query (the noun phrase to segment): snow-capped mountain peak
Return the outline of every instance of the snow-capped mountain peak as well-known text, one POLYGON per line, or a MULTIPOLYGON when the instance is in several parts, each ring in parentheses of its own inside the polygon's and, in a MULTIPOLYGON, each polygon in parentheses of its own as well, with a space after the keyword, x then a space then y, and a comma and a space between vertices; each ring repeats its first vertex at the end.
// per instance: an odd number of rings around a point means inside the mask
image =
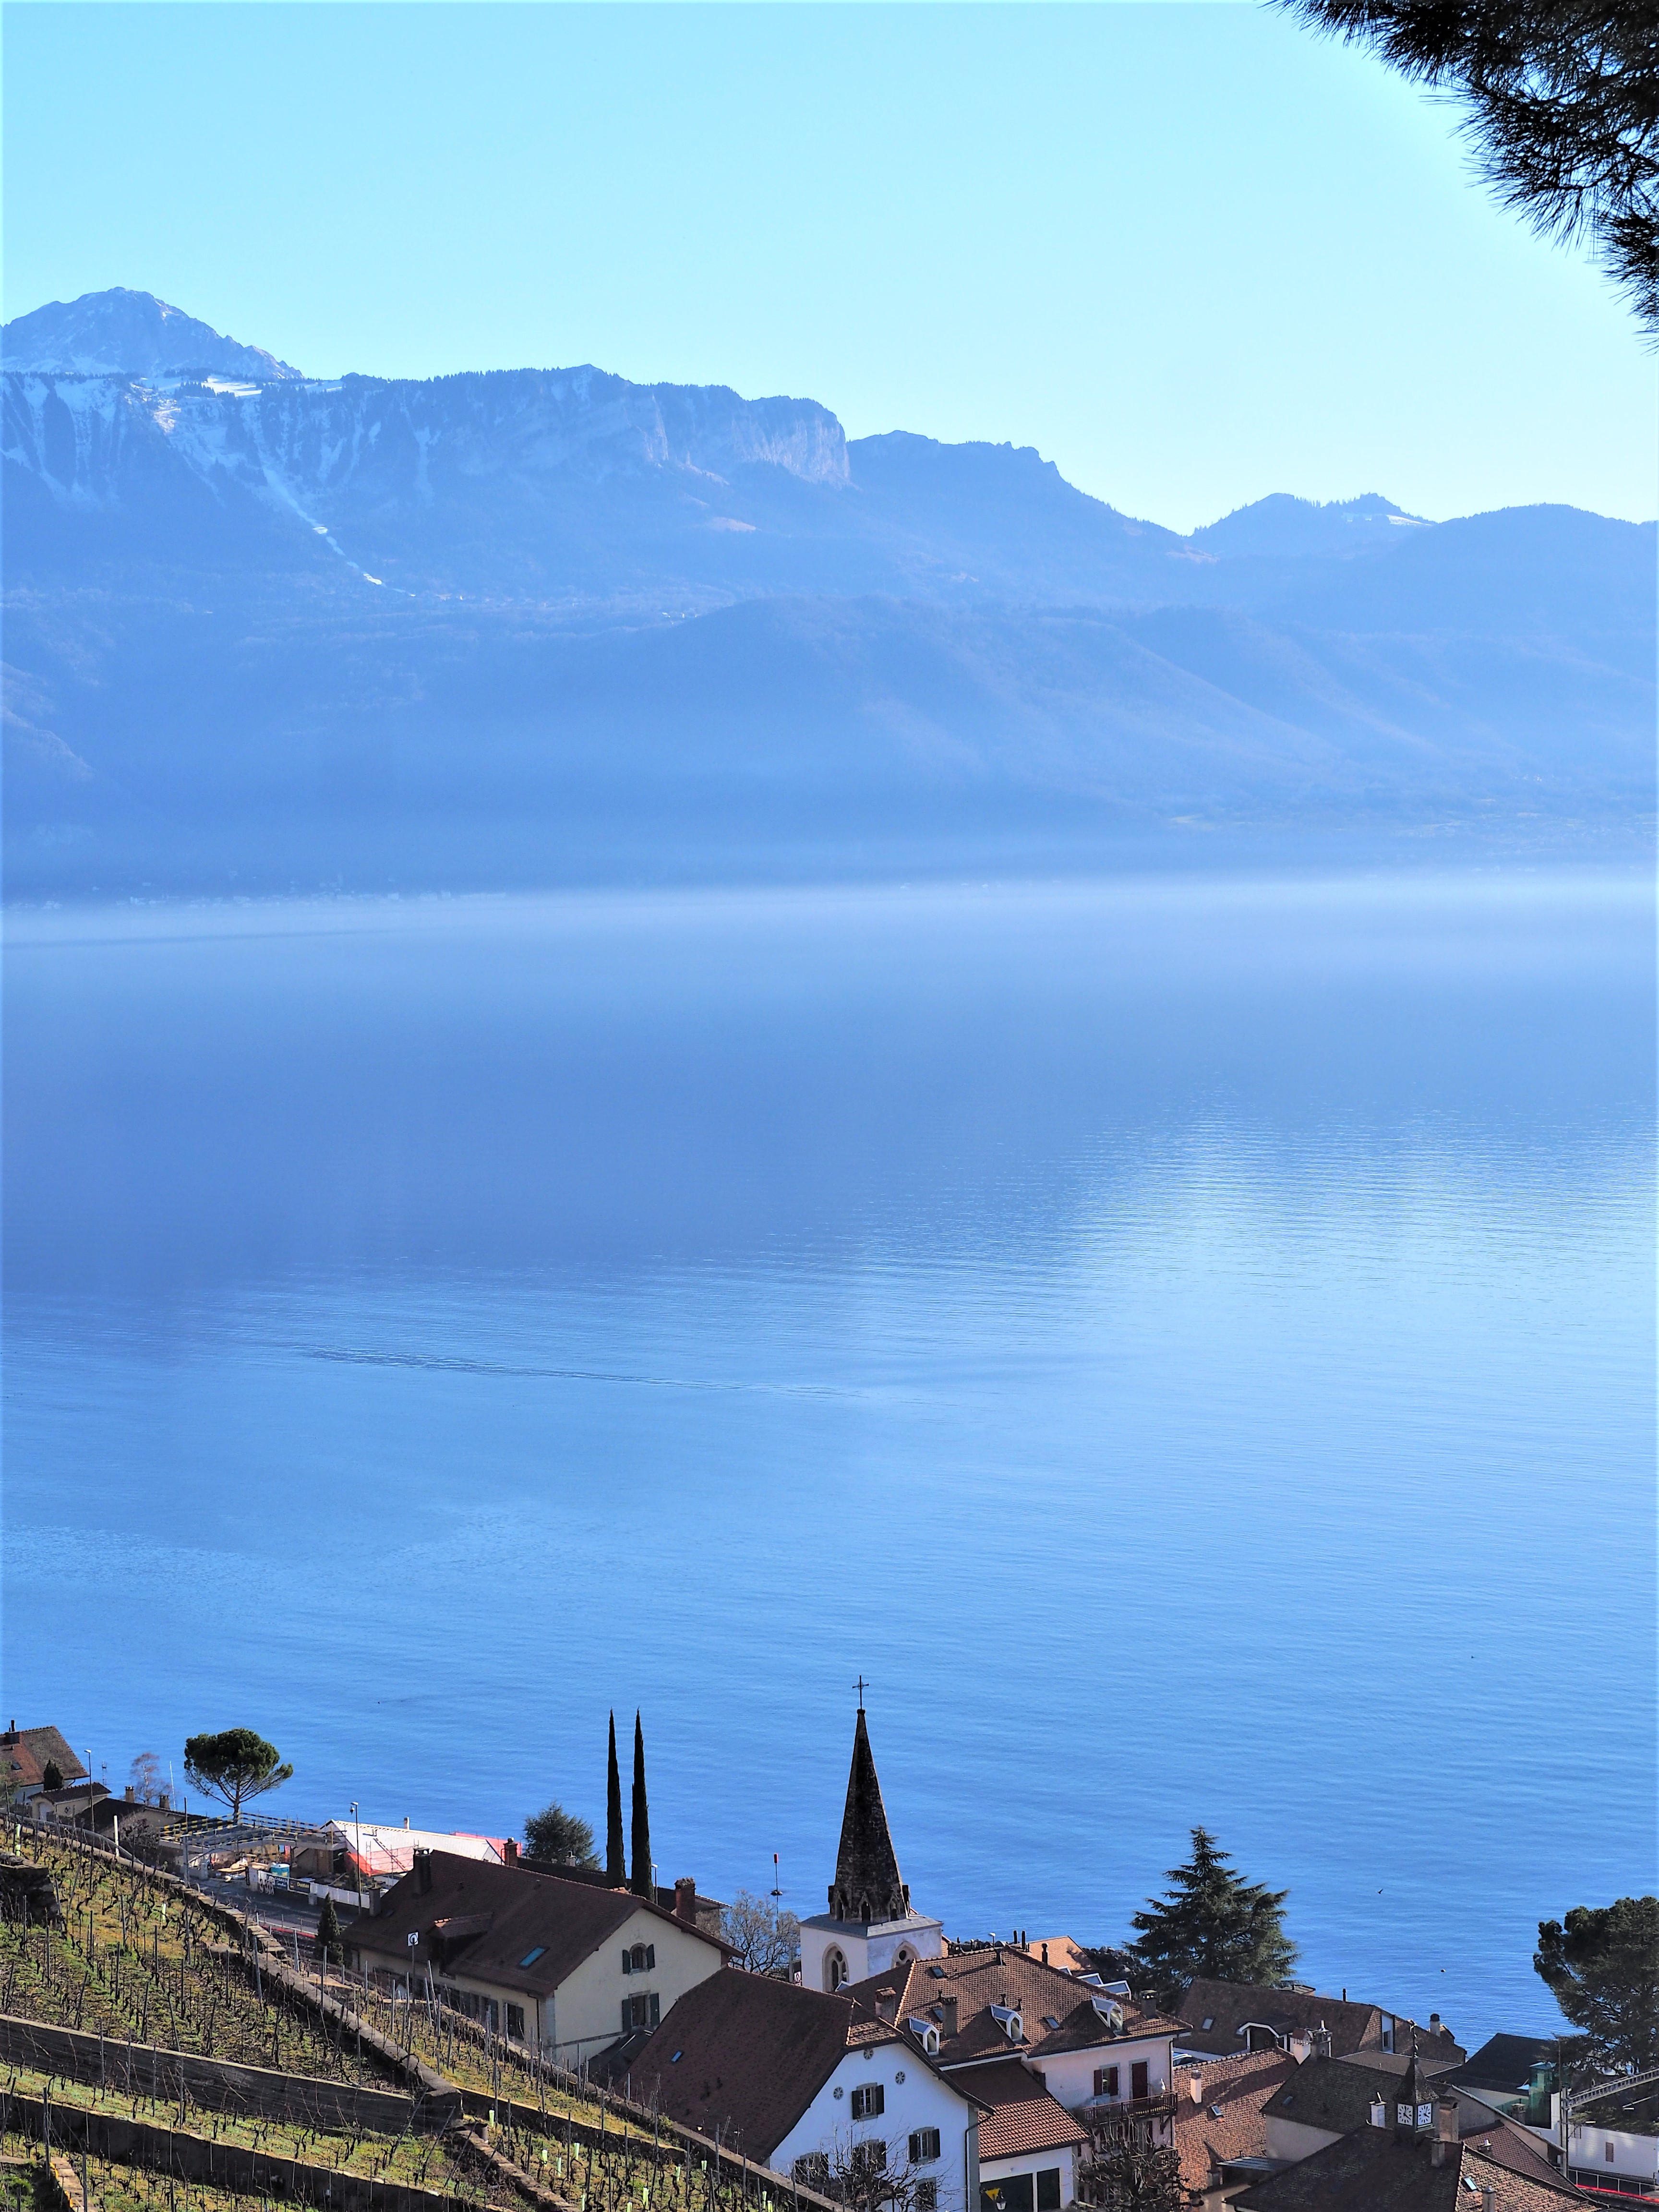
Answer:
POLYGON ((259 383, 300 379, 301 373, 263 349, 240 343, 149 293, 119 287, 82 295, 72 302, 53 302, 15 319, 0 328, 0 350, 6 370, 143 378, 211 376, 259 383))

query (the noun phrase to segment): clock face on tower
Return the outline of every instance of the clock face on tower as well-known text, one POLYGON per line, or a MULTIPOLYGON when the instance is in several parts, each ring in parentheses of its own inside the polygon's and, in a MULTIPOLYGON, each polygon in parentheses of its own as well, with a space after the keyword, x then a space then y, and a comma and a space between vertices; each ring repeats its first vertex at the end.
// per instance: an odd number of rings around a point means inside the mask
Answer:
POLYGON ((1419 2104, 1416 2109, 1416 2124, 1419 2127, 1425 2127, 1431 2124, 1433 2115, 1431 2105, 1419 2104))
POLYGON ((1398 2121, 1403 2126, 1412 2126, 1413 2119, 1413 2108, 1408 2104, 1402 2103, 1397 2107, 1398 2121))

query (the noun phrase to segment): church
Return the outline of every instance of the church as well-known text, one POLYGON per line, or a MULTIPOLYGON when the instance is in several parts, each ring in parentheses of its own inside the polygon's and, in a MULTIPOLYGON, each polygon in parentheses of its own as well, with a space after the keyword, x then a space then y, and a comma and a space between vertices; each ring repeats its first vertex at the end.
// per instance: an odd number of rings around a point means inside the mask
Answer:
POLYGON ((941 1922, 913 1911, 893 1848, 860 1698, 834 1880, 828 1891, 829 1911, 801 1920, 801 1984, 833 1994, 846 1985, 890 1972, 902 1975, 916 1962, 938 1958, 945 1949, 941 1922))

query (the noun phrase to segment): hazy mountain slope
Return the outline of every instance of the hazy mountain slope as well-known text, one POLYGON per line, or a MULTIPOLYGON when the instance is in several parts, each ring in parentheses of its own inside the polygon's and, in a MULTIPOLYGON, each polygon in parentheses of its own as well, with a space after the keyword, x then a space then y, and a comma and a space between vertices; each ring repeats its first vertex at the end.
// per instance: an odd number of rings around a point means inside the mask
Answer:
MULTIPOLYGON (((1398 823, 1557 818, 1620 825, 1652 811, 1654 531, 1553 507, 1412 527, 1378 496, 1328 507, 1273 498, 1185 539, 1082 495, 1032 451, 893 434, 853 442, 817 402, 628 382, 592 368, 324 384, 276 374, 225 392, 191 378, 17 371, 5 378, 7 871, 12 892, 168 884, 520 881, 714 849, 744 866, 787 845, 850 850, 884 838, 1096 837, 1175 820, 1398 823)), ((103 325, 84 301, 76 344, 125 361, 132 295, 114 295, 103 325)))

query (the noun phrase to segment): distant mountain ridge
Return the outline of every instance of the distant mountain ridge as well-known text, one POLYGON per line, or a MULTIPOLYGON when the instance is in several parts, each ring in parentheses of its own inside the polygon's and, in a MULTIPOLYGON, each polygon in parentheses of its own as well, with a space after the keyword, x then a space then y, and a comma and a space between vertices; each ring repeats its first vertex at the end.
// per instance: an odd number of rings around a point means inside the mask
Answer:
POLYGON ((111 884, 524 880, 684 843, 751 857, 829 837, 847 851, 873 837, 1103 836, 1177 822, 1631 821, 1652 811, 1654 531, 1556 507, 1426 524, 1376 494, 1323 506, 1277 494, 1184 537, 1081 493, 1030 447, 940 442, 906 431, 853 441, 818 401, 626 380, 594 368, 484 371, 430 380, 310 379, 142 294, 114 291, 20 318, 4 329, 7 884, 13 895, 111 884))

